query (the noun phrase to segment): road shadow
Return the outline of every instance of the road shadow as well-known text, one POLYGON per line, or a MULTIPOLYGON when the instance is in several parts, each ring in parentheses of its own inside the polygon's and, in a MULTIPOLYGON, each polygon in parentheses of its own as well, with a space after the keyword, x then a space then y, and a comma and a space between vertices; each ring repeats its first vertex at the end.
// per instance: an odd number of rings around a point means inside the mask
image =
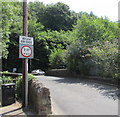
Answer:
POLYGON ((88 87, 94 88, 100 92, 98 93, 100 93, 104 96, 112 99, 115 100, 119 99, 120 101, 120 89, 114 86, 110 85, 108 85, 108 84, 93 80, 80 78, 73 78, 75 79, 71 78, 58 78, 60 79, 55 79, 54 81, 59 83, 74 84, 78 84, 88 87))
MULTIPOLYGON (((1 116, 8 114, 12 114, 10 113, 15 112, 22 109, 21 107, 16 109, 15 109, 5 112, 1 114, 0 115, 1 116)), ((20 112, 18 113, 16 114, 18 115, 22 113, 24 112, 20 112)))

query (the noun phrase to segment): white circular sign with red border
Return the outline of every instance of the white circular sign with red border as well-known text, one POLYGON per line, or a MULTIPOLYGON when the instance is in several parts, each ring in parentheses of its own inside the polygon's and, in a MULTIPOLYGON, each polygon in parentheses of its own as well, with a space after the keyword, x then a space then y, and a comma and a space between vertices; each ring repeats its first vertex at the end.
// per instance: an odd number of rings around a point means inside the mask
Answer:
POLYGON ((24 46, 20 49, 22 50, 20 51, 22 56, 25 57, 30 57, 32 54, 32 48, 28 46, 24 46))

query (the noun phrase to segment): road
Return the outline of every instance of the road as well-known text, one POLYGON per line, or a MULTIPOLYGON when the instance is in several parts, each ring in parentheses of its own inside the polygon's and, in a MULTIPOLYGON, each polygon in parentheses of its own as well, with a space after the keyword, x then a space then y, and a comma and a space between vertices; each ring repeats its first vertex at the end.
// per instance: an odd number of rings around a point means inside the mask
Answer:
POLYGON ((46 87, 50 89, 51 96, 52 102, 52 109, 54 114, 57 115, 118 115, 118 93, 119 93, 117 88, 112 86, 107 85, 98 83, 94 81, 85 80, 77 79, 64 78, 48 76, 36 76, 36 77, 40 83, 43 83, 46 87))

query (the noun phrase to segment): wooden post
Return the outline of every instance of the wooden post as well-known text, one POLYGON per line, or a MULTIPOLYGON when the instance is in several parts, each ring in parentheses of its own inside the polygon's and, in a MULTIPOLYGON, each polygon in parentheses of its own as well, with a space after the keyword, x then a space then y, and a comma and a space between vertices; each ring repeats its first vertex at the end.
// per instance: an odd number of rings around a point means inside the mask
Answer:
MULTIPOLYGON (((22 105, 23 107, 27 107, 28 103, 28 74, 27 67, 28 59, 23 59, 22 62, 22 66, 23 80, 23 88, 22 86, 23 92, 22 90, 23 94, 23 98, 22 96, 23 100, 22 105)), ((28 21, 27 23, 28 17, 28 11, 27 4, 27 0, 23 0, 23 36, 28 36, 28 21)))

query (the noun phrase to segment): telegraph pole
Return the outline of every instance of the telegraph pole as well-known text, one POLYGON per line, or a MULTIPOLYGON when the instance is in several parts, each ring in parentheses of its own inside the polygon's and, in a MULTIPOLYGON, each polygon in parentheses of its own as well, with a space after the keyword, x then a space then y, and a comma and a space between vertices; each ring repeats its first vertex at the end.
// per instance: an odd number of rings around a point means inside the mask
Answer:
MULTIPOLYGON (((22 95, 23 100, 22 105, 23 107, 27 107, 28 105, 28 70, 27 69, 28 65, 27 67, 28 61, 28 59, 26 58, 24 59, 22 59, 22 66, 23 80, 23 84, 22 91, 23 89, 22 93, 23 91, 23 97, 22 95)), ((28 11, 27 4, 27 0, 23 0, 23 36, 28 36, 28 20, 27 22, 28 18, 28 11)))

